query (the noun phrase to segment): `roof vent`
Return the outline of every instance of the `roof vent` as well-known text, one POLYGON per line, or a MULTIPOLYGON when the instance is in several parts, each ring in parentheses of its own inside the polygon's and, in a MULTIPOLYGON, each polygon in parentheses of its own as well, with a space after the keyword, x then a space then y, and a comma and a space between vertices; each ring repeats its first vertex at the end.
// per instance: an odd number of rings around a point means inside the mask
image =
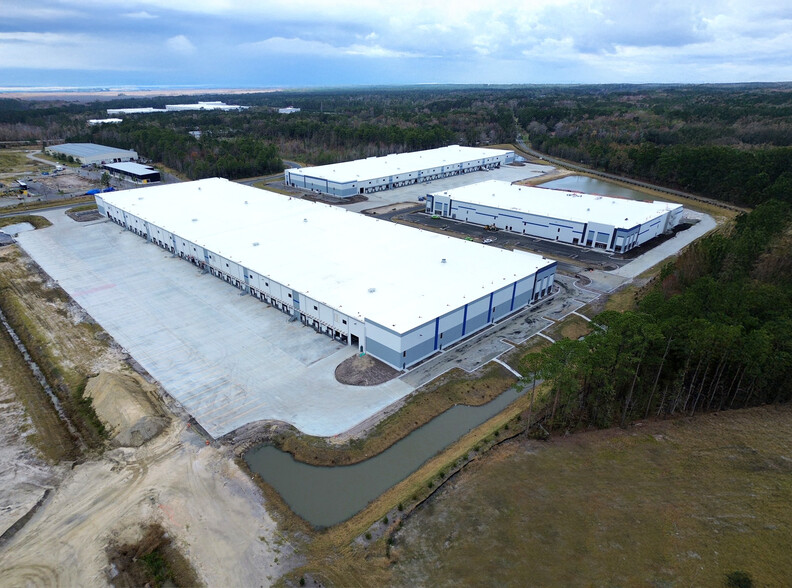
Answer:
POLYGON ((255 247, 259 246, 259 242, 254 242, 251 244, 255 247))
POLYGON ((446 264, 444 263, 448 263, 447 262, 446 258, 442 258, 441 261, 441 263, 446 264))
POLYGON ((308 219, 306 218, 305 217, 303 222, 306 223, 308 222, 308 219))
POLYGON ((194 218, 193 217, 192 222, 196 222, 199 220, 196 218, 194 218))
POLYGON ((372 288, 374 287, 368 289, 369 294, 370 293, 372 293, 376 292, 376 288, 372 288))
POLYGON ((248 203, 247 199, 246 201, 245 199, 244 204, 247 205, 248 203))

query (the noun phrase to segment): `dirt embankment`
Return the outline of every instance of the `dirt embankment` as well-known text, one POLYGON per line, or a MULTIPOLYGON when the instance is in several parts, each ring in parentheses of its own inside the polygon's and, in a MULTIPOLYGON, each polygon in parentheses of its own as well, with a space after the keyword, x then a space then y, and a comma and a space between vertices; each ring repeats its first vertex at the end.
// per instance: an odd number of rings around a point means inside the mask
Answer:
POLYGON ((0 576, 2 585, 105 585, 115 574, 108 560, 108 545, 135 544, 150 525, 160 525, 168 535, 170 547, 186 556, 202 583, 212 586, 271 584, 298 562, 294 550, 265 509, 260 490, 235 463, 231 452, 209 445, 174 403, 163 400, 172 418, 163 418, 156 387, 130 370, 127 356, 71 299, 16 247, 0 249, 0 303, 9 310, 47 378, 57 389, 83 437, 92 443, 79 459, 80 446, 72 438, 11 339, 0 337, 0 460, 0 522, 3 531, 14 524, 13 533, 6 534, 0 554, 0 576), (108 448, 106 438, 116 439, 114 444, 140 446, 108 448), (34 517, 24 516, 38 503, 34 517))
POLYGON ((160 433, 167 424, 168 420, 158 405, 156 389, 137 374, 122 374, 103 372, 96 376, 89 378, 85 388, 84 395, 92 400, 93 407, 104 426, 112 443, 119 446, 138 447, 160 433))

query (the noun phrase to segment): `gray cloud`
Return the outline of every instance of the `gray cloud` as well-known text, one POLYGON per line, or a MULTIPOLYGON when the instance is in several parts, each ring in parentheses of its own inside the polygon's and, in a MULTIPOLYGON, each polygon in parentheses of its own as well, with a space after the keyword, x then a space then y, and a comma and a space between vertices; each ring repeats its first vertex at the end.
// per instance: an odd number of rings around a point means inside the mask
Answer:
POLYGON ((629 0, 505 0, 501 3, 459 0, 453 4, 429 0, 402 0, 397 4, 368 0, 269 0, 254 3, 244 0, 52 0, 5 0, 3 32, 0 36, 0 69, 50 69, 55 62, 73 70, 111 68, 162 71, 162 84, 171 81, 175 72, 190 83, 211 84, 230 79, 251 85, 310 84, 329 77, 342 84, 427 82, 640 82, 776 80, 792 78, 792 6, 773 0, 752 0, 750 10, 735 0, 675 0, 636 2, 629 0))

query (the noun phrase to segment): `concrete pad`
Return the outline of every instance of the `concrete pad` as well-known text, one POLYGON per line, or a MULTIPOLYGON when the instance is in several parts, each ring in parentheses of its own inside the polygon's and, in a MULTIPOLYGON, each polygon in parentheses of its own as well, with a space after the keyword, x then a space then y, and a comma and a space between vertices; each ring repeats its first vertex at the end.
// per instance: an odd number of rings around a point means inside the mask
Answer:
POLYGON ((412 386, 398 379, 373 387, 344 386, 334 379, 335 366, 356 351, 322 335, 283 314, 237 289, 110 222, 76 223, 59 211, 41 213, 54 223, 50 228, 20 234, 19 244, 173 396, 180 402, 212 436, 219 437, 247 423, 266 419, 287 421, 310 435, 331 436, 345 431, 414 390, 412 386))
MULTIPOLYGON (((672 238, 658 245, 631 262, 609 273, 626 278, 635 278, 645 271, 661 262, 674 256, 683 248, 716 228, 717 222, 710 216, 702 213, 695 216, 700 219, 698 223, 687 229, 678 233, 672 238)), ((692 216, 688 211, 687 216, 692 216)))
POLYGON ((525 164, 521 166, 513 166, 507 165, 494 170, 474 172, 388 190, 367 194, 367 201, 342 206, 347 209, 358 212, 372 208, 406 202, 413 202, 418 203, 418 197, 428 194, 489 180, 499 180, 512 182, 538 176, 556 169, 551 166, 531 164, 525 164))

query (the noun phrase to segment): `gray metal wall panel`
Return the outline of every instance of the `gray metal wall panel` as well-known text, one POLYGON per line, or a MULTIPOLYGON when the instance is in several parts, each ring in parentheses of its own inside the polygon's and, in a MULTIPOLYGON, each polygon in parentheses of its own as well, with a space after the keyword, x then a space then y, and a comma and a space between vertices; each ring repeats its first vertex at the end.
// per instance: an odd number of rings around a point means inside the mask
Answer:
POLYGON ((407 350, 403 357, 401 359, 402 364, 396 364, 400 366, 404 364, 408 366, 430 355, 434 352, 434 341, 430 339, 418 344, 407 350))
POLYGON ((518 311, 517 310, 531 302, 532 298, 532 291, 529 291, 515 296, 514 303, 514 311, 518 311))
POLYGON ((488 312, 485 312, 478 315, 472 317, 468 315, 466 323, 466 336, 478 330, 487 324, 488 312))
POLYGON ((458 340, 462 337, 462 325, 461 323, 450 328, 445 329, 442 333, 443 337, 438 340, 438 343, 444 347, 458 340))
POLYGON ((392 349, 367 336, 365 346, 367 352, 395 367, 401 368, 404 361, 401 355, 398 351, 392 349))

